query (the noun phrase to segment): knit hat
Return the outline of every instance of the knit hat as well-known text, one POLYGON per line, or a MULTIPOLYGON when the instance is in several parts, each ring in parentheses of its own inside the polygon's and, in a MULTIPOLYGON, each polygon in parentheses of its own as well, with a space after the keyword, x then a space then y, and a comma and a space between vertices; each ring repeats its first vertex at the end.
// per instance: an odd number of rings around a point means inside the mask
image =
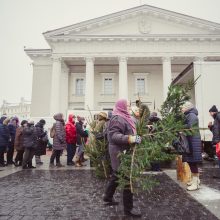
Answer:
POLYGON ((22 120, 21 122, 21 126, 22 126, 28 122, 27 120, 22 120))
POLYGON ((42 118, 39 122, 44 125, 46 124, 46 121, 43 119, 42 118))
POLYGON ((182 108, 184 108, 188 110, 194 108, 194 105, 190 102, 189 101, 185 102, 182 106, 182 108))
POLYGON ((218 112, 218 110, 216 106, 214 104, 209 110, 209 112, 218 112))

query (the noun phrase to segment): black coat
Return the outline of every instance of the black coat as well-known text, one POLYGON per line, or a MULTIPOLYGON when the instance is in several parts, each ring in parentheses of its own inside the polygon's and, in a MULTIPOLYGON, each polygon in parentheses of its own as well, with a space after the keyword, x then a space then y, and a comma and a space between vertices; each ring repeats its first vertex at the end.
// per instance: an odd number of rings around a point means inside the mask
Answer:
POLYGON ((13 147, 15 142, 16 128, 13 124, 8 124, 9 134, 10 132, 10 138, 9 145, 7 146, 12 147, 13 147))
POLYGON ((88 136, 87 131, 86 133, 83 129, 83 124, 81 122, 77 122, 76 125, 76 129, 77 139, 76 144, 78 145, 82 145, 82 138, 87 138, 88 136))
MULTIPOLYGON (((183 155, 183 162, 201 162, 202 160, 202 150, 201 137, 199 131, 200 130, 196 130, 194 134, 186 136, 189 144, 190 150, 192 153, 189 155, 183 155)), ((184 113, 185 115, 185 127, 189 129, 193 127, 194 129, 195 127, 199 128, 198 112, 197 109, 193 108, 184 113)))
POLYGON ((24 148, 29 148, 36 149, 37 147, 37 132, 35 127, 34 126, 34 125, 29 126, 28 124, 28 126, 24 128, 23 133, 23 144, 24 148))
POLYGON ((214 115, 214 122, 212 126, 210 126, 210 129, 213 134, 213 136, 212 140, 213 144, 218 144, 216 143, 220 142, 220 112, 218 112, 218 113, 214 115))
POLYGON ((0 147, 7 147, 9 143, 10 135, 9 131, 8 126, 0 123, 0 147))
POLYGON ((42 125, 39 121, 35 126, 37 135, 37 147, 35 151, 35 155, 38 156, 45 155, 46 153, 46 148, 48 140, 47 136, 47 132, 44 131, 43 124, 42 125))

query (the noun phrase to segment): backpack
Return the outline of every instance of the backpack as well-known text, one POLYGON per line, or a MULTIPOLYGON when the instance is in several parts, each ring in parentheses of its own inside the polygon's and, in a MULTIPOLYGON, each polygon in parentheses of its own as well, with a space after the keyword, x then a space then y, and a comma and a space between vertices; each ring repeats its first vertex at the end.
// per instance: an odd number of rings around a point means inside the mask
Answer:
POLYGON ((55 137, 56 131, 55 127, 55 123, 54 123, 50 130, 50 137, 53 138, 55 137))

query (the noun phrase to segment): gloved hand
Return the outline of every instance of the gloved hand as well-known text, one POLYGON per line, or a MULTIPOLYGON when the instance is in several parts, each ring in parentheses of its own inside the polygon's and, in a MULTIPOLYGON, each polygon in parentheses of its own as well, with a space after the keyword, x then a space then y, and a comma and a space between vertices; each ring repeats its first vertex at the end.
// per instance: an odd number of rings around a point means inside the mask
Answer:
POLYGON ((142 140, 140 136, 136 135, 129 135, 129 143, 132 144, 140 144, 142 140))

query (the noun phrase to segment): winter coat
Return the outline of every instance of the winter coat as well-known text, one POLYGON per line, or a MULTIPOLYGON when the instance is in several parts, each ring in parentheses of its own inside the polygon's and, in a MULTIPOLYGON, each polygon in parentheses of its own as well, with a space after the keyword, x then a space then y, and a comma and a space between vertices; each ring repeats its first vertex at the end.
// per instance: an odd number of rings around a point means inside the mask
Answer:
MULTIPOLYGON (((199 131, 200 130, 194 131, 195 133, 196 134, 186 136, 188 141, 191 153, 190 155, 183 155, 183 162, 201 162, 202 160, 202 146, 201 137, 199 131)), ((185 126, 186 128, 190 128, 195 127, 195 126, 199 128, 198 112, 197 109, 193 108, 184 113, 185 115, 185 126)))
POLYGON ((220 142, 220 112, 219 112, 215 115, 214 116, 214 121, 213 125, 209 127, 212 133, 213 133, 213 137, 212 140, 213 144, 218 144, 216 143, 220 142))
POLYGON ((57 114, 55 115, 54 116, 55 121, 56 119, 55 126, 55 135, 53 139, 53 149, 56 150, 64 150, 62 149, 66 148, 66 135, 65 128, 64 124, 65 125, 61 114, 57 114))
POLYGON ((75 146, 76 142, 76 127, 75 123, 73 119, 73 115, 69 115, 69 119, 67 123, 66 124, 65 128, 66 132, 66 140, 67 144, 74 144, 75 146))
POLYGON ((48 139, 47 134, 46 130, 45 132, 43 126, 45 125, 39 122, 35 125, 37 136, 37 147, 35 151, 35 155, 38 156, 44 155, 46 154, 46 150, 48 139))
POLYGON ((23 129, 23 144, 24 148, 32 149, 36 149, 37 147, 37 132, 35 127, 33 126, 35 125, 29 125, 23 129))
POLYGON ((83 130, 83 125, 81 121, 79 122, 77 122, 76 125, 76 129, 77 139, 76 144, 80 146, 81 144, 82 146, 82 138, 86 138, 88 137, 88 133, 87 132, 83 130))
POLYGON ((111 160, 111 165, 113 170, 116 171, 118 170, 120 164, 120 160, 119 155, 121 153, 125 150, 129 150, 130 148, 130 146, 128 140, 129 135, 133 135, 133 131, 132 128, 128 122, 123 118, 119 116, 113 116, 110 121, 108 127, 108 134, 109 148, 109 152, 111 160))
POLYGON ((24 127, 22 126, 21 126, 17 128, 16 131, 14 146, 15 149, 19 151, 20 150, 24 150, 23 141, 23 131, 24 127))
POLYGON ((0 148, 3 147, 7 147, 9 143, 10 135, 9 131, 8 126, 0 123, 0 148))
POLYGON ((12 124, 8 124, 9 134, 10 132, 10 139, 8 147, 9 145, 9 147, 13 147, 14 146, 16 131, 16 126, 15 126, 12 124))

